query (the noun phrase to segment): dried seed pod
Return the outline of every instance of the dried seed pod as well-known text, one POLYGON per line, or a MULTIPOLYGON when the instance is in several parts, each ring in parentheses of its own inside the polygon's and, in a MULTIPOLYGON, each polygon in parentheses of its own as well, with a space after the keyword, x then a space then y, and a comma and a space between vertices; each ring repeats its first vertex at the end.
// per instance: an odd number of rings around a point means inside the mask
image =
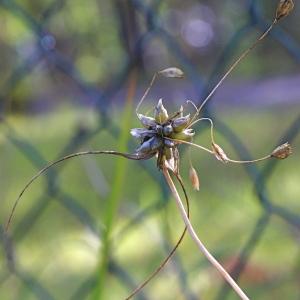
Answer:
POLYGON ((158 103, 155 108, 154 117, 156 122, 161 124, 165 122, 168 118, 168 113, 166 109, 165 108, 162 103, 162 99, 159 99, 158 103))
POLYGON ((291 155, 292 153, 292 148, 290 144, 288 143, 284 143, 284 144, 279 146, 271 153, 271 157, 272 157, 279 159, 284 159, 291 155))
POLYGON ((156 125, 155 119, 141 114, 138 114, 138 117, 142 124, 142 125, 146 127, 146 128, 155 127, 156 125))
POLYGON ((192 184, 192 186, 195 190, 199 191, 200 186, 199 179, 198 175, 196 170, 191 166, 190 169, 189 174, 190 180, 192 184))
POLYGON ((170 67, 158 72, 160 74, 166 77, 171 78, 183 78, 184 76, 184 74, 182 70, 178 68, 174 67, 170 67))
POLYGON ((172 125, 175 132, 179 132, 181 131, 189 125, 190 119, 190 113, 189 115, 182 117, 177 118, 173 120, 172 125))
POLYGON ((294 6, 294 4, 292 0, 280 0, 276 11, 276 18, 275 16, 276 21, 278 21, 283 18, 287 16, 293 10, 294 6))
POLYGON ((220 161, 222 161, 222 162, 226 163, 230 160, 229 159, 222 148, 218 145, 216 143, 212 142, 212 148, 216 158, 220 161))

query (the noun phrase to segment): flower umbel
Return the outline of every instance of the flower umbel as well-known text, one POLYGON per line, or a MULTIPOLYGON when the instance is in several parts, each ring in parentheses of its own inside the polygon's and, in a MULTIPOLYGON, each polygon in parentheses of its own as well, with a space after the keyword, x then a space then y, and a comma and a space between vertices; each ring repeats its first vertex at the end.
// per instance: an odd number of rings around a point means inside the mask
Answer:
POLYGON ((183 112, 182 109, 170 117, 162 102, 162 99, 160 99, 154 109, 154 117, 149 117, 141 114, 137 114, 139 119, 144 128, 135 128, 130 131, 132 135, 140 140, 140 145, 136 150, 136 154, 139 156, 144 155, 157 156, 157 165, 159 169, 162 169, 166 163, 168 166, 174 173, 179 174, 178 164, 179 166, 179 157, 178 146, 182 140, 182 142, 190 142, 195 133, 193 129, 187 128, 190 123, 190 115, 182 116, 183 112))

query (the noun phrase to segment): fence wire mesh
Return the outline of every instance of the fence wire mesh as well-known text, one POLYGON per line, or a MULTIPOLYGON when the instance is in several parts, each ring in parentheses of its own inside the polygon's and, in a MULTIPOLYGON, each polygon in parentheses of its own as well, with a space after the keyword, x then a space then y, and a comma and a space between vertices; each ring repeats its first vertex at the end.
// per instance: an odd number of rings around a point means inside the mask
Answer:
MULTIPOLYGON (((17 192, 28 175, 43 167, 51 160, 82 149, 98 146, 95 139, 106 139, 115 145, 121 129, 113 116, 114 100, 121 96, 130 76, 134 72, 142 73, 156 71, 156 66, 149 66, 147 59, 151 54, 152 43, 158 43, 170 55, 170 59, 184 70, 194 92, 194 101, 199 104, 218 80, 241 48, 259 31, 265 30, 269 24, 264 9, 275 5, 256 0, 242 1, 223 1, 239 8, 243 18, 223 49, 214 60, 210 77, 206 80, 205 71, 198 68, 191 56, 186 54, 185 46, 167 30, 161 12, 172 7, 172 2, 135 0, 121 1, 87 1, 80 6, 82 10, 86 10, 85 18, 81 19, 71 7, 80 1, 61 0, 40 2, 0 0, 3 33, 0 38, 2 57, 1 68, 6 71, 1 75, 0 103, 2 142, 3 156, 16 155, 16 166, 7 174, 0 174, 4 185, 13 186, 10 190, 4 187, 1 196, 5 209, 1 214, 3 224, 17 192), (50 143, 43 147, 36 140, 32 141, 30 129, 25 132, 19 131, 10 119, 12 111, 22 111, 28 107, 35 112, 43 109, 45 95, 55 104, 55 98, 65 98, 73 105, 84 105, 93 109, 96 126, 87 126, 79 117, 68 139, 60 138, 54 149, 50 143), (93 56, 101 55, 100 60, 110 59, 103 67, 103 73, 87 74, 90 68, 84 69, 76 57, 76 53, 94 47, 99 44, 93 56), (17 34, 24 37, 16 42, 6 43, 4 32, 9 30, 13 21, 21 29, 17 34), (109 42, 120 44, 115 56, 123 59, 115 62, 108 54, 101 52, 101 46, 109 42), (94 30, 88 38, 84 25, 91 17, 94 30), (50 88, 43 94, 38 88, 45 80, 50 88), (98 28, 97 14, 101 15, 103 28, 98 28), (33 85, 31 94, 24 88, 26 84, 33 85), (115 33, 108 37, 104 33, 108 28, 115 33), (56 28, 64 28, 64 33, 56 32, 56 28), (75 19, 74 23, 69 23, 68 17, 75 19), (15 183, 14 179, 16 175, 21 176, 15 183), (31 98, 35 98, 35 104, 30 103, 31 98), (24 164, 29 172, 22 170, 24 164)), ((103 160, 94 168, 96 157, 82 161, 83 169, 88 170, 84 176, 91 178, 89 188, 94 191, 94 207, 83 192, 78 194, 71 192, 74 185, 64 176, 59 178, 69 166, 67 163, 49 171, 45 176, 45 182, 39 190, 31 193, 24 202, 31 203, 15 217, 10 238, 1 231, 3 252, 0 274, 0 299, 88 299, 97 284, 97 276, 95 271, 67 283, 68 288, 62 292, 54 289, 46 280, 49 271, 51 258, 45 257, 39 268, 31 268, 30 250, 30 238, 42 241, 55 238, 55 229, 62 233, 61 221, 51 229, 53 220, 45 221, 43 216, 48 210, 65 211, 59 216, 67 219, 66 226, 70 223, 75 227, 90 232, 96 244, 101 242, 102 228, 96 212, 103 208, 97 199, 105 200, 105 194, 98 185, 97 176, 103 176, 99 166, 103 160), (19 252, 26 253, 19 258, 19 252)), ((300 214, 299 205, 289 206, 289 199, 278 200, 270 188, 269 183, 275 172, 277 177, 286 176, 277 172, 279 161, 269 161, 261 166, 254 164, 243 166, 254 191, 253 202, 259 201, 260 209, 256 208, 256 216, 252 230, 245 231, 242 239, 236 238, 234 262, 228 266, 231 274, 237 281, 246 276, 242 283, 246 283, 250 272, 248 266, 262 240, 268 241, 268 229, 279 225, 280 231, 291 237, 293 262, 288 271, 260 284, 255 299, 275 299, 270 290, 284 282, 290 282, 294 292, 286 291, 287 299, 299 299, 299 242, 300 214), (275 217, 281 221, 273 222, 275 217)), ((149 188, 157 191, 157 199, 138 209, 139 202, 130 202, 133 213, 123 212, 129 218, 118 230, 116 237, 120 243, 136 228, 151 221, 161 210, 166 217, 170 195, 152 161, 139 164, 152 181, 149 188)), ((172 271, 175 275, 174 283, 180 292, 164 299, 201 299, 201 281, 197 289, 191 278, 199 271, 211 272, 202 258, 197 257, 186 265, 187 260, 180 251, 172 260, 172 271)), ((296 71, 300 63, 300 44, 292 37, 294 29, 290 31, 279 26, 273 30, 265 47, 271 53, 277 48, 281 48, 280 54, 296 71)), ((243 159, 252 157, 243 137, 216 113, 216 106, 207 104, 205 114, 214 119, 219 136, 243 159)), ((133 271, 118 255, 112 254, 109 263, 109 273, 127 292, 133 290, 145 274, 133 271)), ((293 143, 299 135, 300 125, 300 115, 294 111, 287 121, 282 121, 281 129, 274 139, 274 146, 287 141, 293 143)), ((172 245, 172 226, 161 219, 159 243, 166 254, 172 245)), ((219 281, 205 299, 226 299, 233 297, 228 286, 219 281)), ((228 252, 225 241, 232 232, 223 232, 223 240, 214 240, 209 247, 222 261, 228 252)), ((136 299, 163 299, 155 297, 151 288, 145 288, 136 299)), ((48 126, 46 116, 40 123, 41 131, 47 131, 48 126)), ((94 59, 82 57, 86 64, 95 64, 94 59)), ((251 292, 255 288, 255 279, 253 285, 247 286, 251 292)), ((105 164, 107 168, 113 170, 114 164, 105 164)), ((296 20, 298 16, 291 16, 291 25, 296 20)), ((64 272, 63 267, 57 267, 59 272, 64 272)), ((201 210, 201 203, 197 203, 197 209, 201 210)), ((134 149, 134 145, 129 143, 129 149, 134 149)), ((274 252, 279 251, 276 243, 274 252)), ((237 197, 233 191, 231 197, 237 197)), ((111 294, 111 299, 118 299, 111 294)), ((139 267, 143 268, 141 259, 139 267)), ((48 250, 43 246, 41 251, 48 250)), ((36 256, 43 257, 39 252, 36 256)), ((54 253, 54 248, 48 251, 54 253)))

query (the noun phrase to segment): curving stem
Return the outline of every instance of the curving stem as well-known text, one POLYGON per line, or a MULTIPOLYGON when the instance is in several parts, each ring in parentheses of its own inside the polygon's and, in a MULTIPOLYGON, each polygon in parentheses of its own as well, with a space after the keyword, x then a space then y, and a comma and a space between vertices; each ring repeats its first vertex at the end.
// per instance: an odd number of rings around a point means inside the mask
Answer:
POLYGON ((250 300, 246 294, 242 290, 234 280, 217 260, 213 256, 206 248, 196 233, 188 217, 186 212, 179 194, 171 177, 167 168, 164 166, 163 171, 164 176, 175 199, 183 220, 191 237, 196 244, 199 249, 205 256, 209 261, 218 271, 224 279, 228 282, 242 300, 250 300))

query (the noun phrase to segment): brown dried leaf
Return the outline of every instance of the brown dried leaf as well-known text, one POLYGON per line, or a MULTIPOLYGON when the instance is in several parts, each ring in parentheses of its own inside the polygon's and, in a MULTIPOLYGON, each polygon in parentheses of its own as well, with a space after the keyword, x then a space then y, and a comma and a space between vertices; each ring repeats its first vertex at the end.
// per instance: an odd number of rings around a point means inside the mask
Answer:
POLYGON ((279 159, 284 159, 291 155, 292 153, 292 148, 290 144, 289 143, 285 143, 285 144, 279 146, 271 153, 271 157, 273 157, 279 159))
POLYGON ((195 190, 199 191, 200 186, 199 179, 198 175, 196 170, 191 166, 190 169, 189 174, 190 180, 192 184, 192 186, 195 190))
POLYGON ((283 18, 287 16, 293 10, 294 6, 294 4, 292 0, 280 0, 280 1, 277 8, 276 13, 276 20, 278 21, 283 18))
POLYGON ((212 142, 212 148, 216 158, 220 161, 222 161, 222 162, 226 163, 230 160, 229 159, 222 148, 218 145, 216 143, 212 142))

